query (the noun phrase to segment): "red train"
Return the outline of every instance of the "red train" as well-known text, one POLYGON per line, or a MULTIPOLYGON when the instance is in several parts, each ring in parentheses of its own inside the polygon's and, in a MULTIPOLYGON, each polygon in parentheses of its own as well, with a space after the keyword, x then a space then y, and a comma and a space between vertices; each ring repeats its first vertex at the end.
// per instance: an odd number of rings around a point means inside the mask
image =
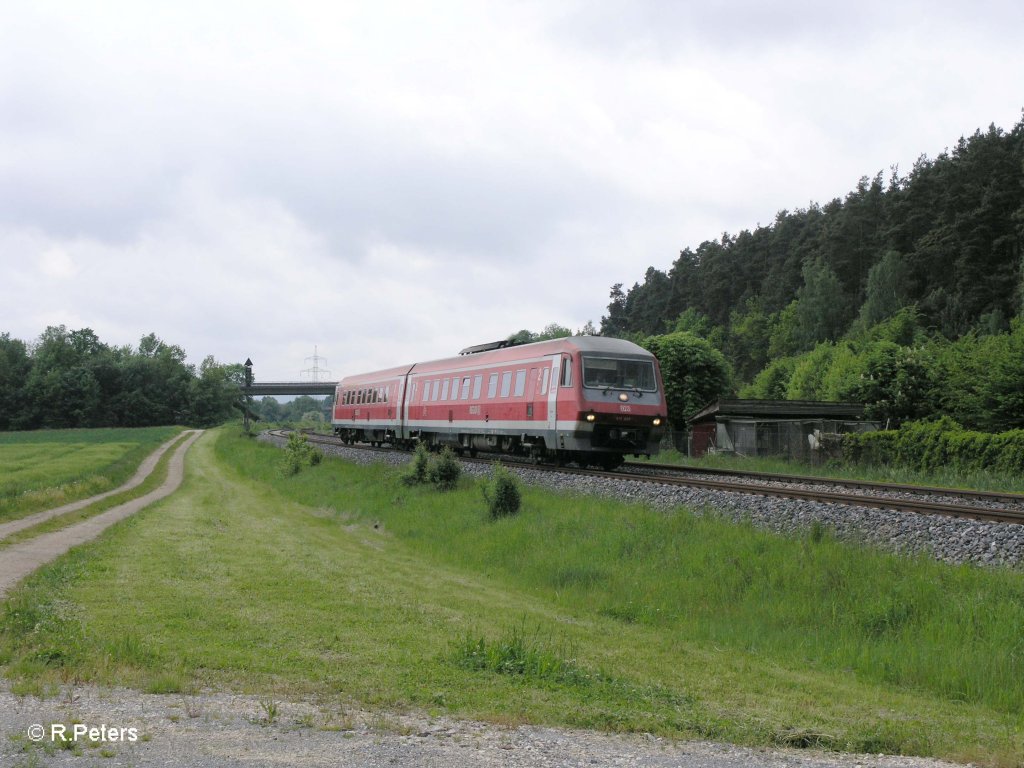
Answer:
POLYGON ((648 455, 656 453, 665 428, 667 411, 658 362, 651 353, 628 341, 583 335, 515 346, 500 342, 468 348, 457 357, 409 365, 345 378, 337 386, 333 418, 334 432, 345 440, 410 447, 420 441, 432 446, 448 445, 474 455, 479 450, 526 454, 539 461, 569 462, 612 468, 622 463, 625 454, 648 455))

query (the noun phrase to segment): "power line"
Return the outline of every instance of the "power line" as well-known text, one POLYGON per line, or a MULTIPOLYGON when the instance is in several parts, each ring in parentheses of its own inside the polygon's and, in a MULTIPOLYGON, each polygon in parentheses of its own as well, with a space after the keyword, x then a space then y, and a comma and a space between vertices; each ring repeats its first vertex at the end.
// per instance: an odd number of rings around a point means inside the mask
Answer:
POLYGON ((309 375, 313 384, 321 381, 320 374, 325 374, 330 377, 331 371, 322 367, 321 362, 326 363, 328 360, 318 355, 318 348, 315 344, 314 351, 314 356, 305 358, 304 362, 312 361, 312 367, 300 371, 300 377, 304 375, 309 375))

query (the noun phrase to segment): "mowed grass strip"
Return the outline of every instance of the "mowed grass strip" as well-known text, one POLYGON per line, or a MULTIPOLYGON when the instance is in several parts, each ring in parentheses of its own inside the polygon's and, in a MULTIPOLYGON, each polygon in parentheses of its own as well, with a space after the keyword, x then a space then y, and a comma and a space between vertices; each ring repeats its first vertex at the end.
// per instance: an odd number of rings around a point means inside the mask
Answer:
MULTIPOLYGON (((451 494, 404 486, 393 467, 357 467, 330 460, 286 480, 280 475, 282 452, 226 432, 205 436, 192 449, 186 483, 178 494, 140 514, 34 576, 6 605, 0 627, 0 660, 21 691, 42 690, 74 677, 168 692, 224 687, 277 697, 305 697, 389 708, 413 707, 492 720, 648 731, 686 738, 934 755, 1011 766, 1023 751, 1020 712, 978 699, 956 701, 921 684, 896 683, 812 657, 802 645, 792 658, 769 642, 773 630, 734 608, 750 604, 737 584, 760 580, 758 564, 773 540, 741 527, 619 504, 527 491, 524 511, 518 518, 488 523, 478 486, 467 480, 451 494), (652 586, 681 565, 659 540, 675 536, 713 567, 705 580, 733 586, 692 583, 691 604, 670 601, 652 586), (717 553, 709 541, 716 525, 756 542, 743 552, 756 560, 745 569, 717 553), (677 528, 651 531, 654 519, 677 528), (731 624, 739 637, 718 635, 731 624)), ((810 549, 839 546, 825 539, 789 544, 810 549)))
POLYGON ((64 430, 0 433, 0 521, 20 518, 32 513, 53 508, 113 489, 127 481, 145 458, 161 444, 182 430, 179 426, 130 429, 64 430))
POLYGON ((485 574, 556 601, 560 606, 680 634, 707 643, 822 669, 851 670, 864 679, 928 691, 954 701, 977 702, 1010 713, 1024 712, 1024 572, 948 565, 923 557, 911 559, 836 542, 823 527, 812 527, 803 538, 789 539, 754 528, 680 510, 671 513, 590 496, 560 495, 536 488, 527 489, 521 516, 483 525, 483 500, 472 482, 453 494, 404 488, 389 469, 339 468, 345 487, 339 490, 337 474, 311 471, 288 482, 275 479, 277 458, 264 447, 227 435, 219 442, 220 456, 250 478, 273 484, 295 501, 349 510, 365 521, 381 520, 387 529, 430 558, 475 574, 485 574))

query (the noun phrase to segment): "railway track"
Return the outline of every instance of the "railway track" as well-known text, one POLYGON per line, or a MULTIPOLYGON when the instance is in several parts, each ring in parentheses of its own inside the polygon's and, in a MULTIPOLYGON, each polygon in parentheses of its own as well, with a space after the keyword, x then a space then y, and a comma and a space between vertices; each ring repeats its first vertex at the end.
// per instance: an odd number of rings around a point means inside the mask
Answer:
MULTIPOLYGON (((917 513, 1024 525, 1024 494, 980 492, 941 488, 791 475, 774 475, 752 472, 716 470, 711 472, 673 465, 631 463, 626 465, 626 471, 609 471, 526 464, 532 470, 591 476, 627 481, 689 487, 716 491, 917 513), (991 505, 1014 503, 1018 508, 991 505), (842 492, 831 488, 846 488, 842 492)), ((331 445, 344 445, 338 438, 307 432, 307 438, 312 442, 331 445)), ((465 462, 490 463, 494 458, 463 458, 465 462)), ((348 445, 366 451, 390 451, 394 449, 348 445)), ((277 431, 278 436, 287 437, 287 432, 277 431)), ((508 457, 502 455, 501 460, 508 463, 508 457)))
POLYGON ((623 466, 638 469, 648 468, 652 470, 714 476, 744 478, 750 481, 799 483, 807 485, 822 484, 853 489, 861 489, 871 491, 927 494, 988 503, 1007 503, 1024 506, 1024 494, 1005 492, 995 492, 955 489, 942 487, 913 485, 807 475, 795 475, 739 470, 688 467, 679 465, 644 462, 629 462, 623 466))

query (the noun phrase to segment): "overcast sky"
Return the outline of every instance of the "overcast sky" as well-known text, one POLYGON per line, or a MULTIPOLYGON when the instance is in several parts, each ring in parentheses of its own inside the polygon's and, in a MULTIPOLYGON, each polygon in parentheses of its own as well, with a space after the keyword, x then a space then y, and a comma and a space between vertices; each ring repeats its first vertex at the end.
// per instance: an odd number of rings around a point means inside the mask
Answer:
POLYGON ((0 0, 0 331, 31 342, 49 325, 92 328, 106 343, 135 345, 149 331, 185 348, 194 363, 211 354, 222 362, 254 361, 257 380, 297 379, 317 345, 333 377, 456 353, 461 348, 554 322, 577 329, 605 314, 611 284, 641 282, 648 265, 667 270, 682 248, 773 221, 776 212, 844 196, 860 178, 932 157, 991 122, 1008 131, 1020 120, 1024 103, 1024 3, 1007 2, 693 2, 681 0, 448 2, 65 2, 0 0))

